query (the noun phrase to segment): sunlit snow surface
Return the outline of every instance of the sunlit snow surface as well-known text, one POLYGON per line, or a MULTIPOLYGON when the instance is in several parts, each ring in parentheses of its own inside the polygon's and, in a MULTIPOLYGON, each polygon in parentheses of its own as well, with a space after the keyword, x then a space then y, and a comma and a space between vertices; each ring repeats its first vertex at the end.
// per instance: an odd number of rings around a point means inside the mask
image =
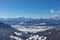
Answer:
MULTIPOLYGON (((53 28, 55 27, 47 26, 28 26, 28 27, 17 25, 11 25, 12 27, 17 29, 17 30, 27 33, 28 32, 32 33, 36 33, 41 31, 45 31, 53 28)), ((46 37, 37 35, 34 35, 30 36, 28 39, 23 39, 25 40, 33 40, 31 39, 36 40, 38 40, 36 39, 41 40, 46 40, 48 38, 46 37)), ((10 37, 11 38, 13 38, 17 40, 23 40, 22 38, 13 36, 12 34, 10 37)), ((20 32, 21 33, 14 32, 16 35, 21 36, 23 34, 20 32)), ((50 35, 50 32, 49 33, 50 35)), ((26 36, 27 36, 27 35, 26 34, 26 36)))
POLYGON ((12 25, 12 27, 13 27, 20 31, 27 32, 38 33, 36 32, 45 31, 53 28, 55 27, 48 26, 50 27, 44 26, 31 26, 28 28, 27 28, 23 26, 16 25, 12 25))

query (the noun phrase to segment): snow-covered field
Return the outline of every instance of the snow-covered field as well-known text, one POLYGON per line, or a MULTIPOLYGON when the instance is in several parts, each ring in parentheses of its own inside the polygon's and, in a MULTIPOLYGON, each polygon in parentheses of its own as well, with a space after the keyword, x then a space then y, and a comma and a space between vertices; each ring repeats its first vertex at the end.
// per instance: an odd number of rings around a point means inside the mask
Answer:
MULTIPOLYGON (((45 31, 50 29, 55 28, 50 26, 48 28, 47 26, 29 26, 29 27, 19 26, 19 25, 11 25, 13 28, 16 28, 18 30, 27 33, 27 32, 36 33, 41 31, 45 31)), ((39 35, 32 35, 28 38, 26 40, 32 40, 33 39, 33 40, 37 40, 38 39, 38 40, 46 40, 48 38, 44 36, 39 36, 39 35)), ((16 37, 12 35, 10 36, 10 38, 13 38, 17 40, 23 40, 22 38, 16 37)), ((21 36, 22 34, 21 32, 17 33, 17 32, 14 32, 16 35, 21 36)), ((25 40, 25 39, 24 40, 25 40)))
POLYGON ((26 32, 30 32, 37 33, 35 32, 45 31, 49 29, 52 29, 54 27, 50 27, 40 26, 32 26, 29 28, 24 27, 24 26, 12 25, 12 27, 13 27, 20 31, 26 32))
POLYGON ((48 30, 49 29, 35 29, 25 28, 21 29, 21 28, 17 30, 19 30, 25 32, 31 32, 36 33, 36 32, 48 30))

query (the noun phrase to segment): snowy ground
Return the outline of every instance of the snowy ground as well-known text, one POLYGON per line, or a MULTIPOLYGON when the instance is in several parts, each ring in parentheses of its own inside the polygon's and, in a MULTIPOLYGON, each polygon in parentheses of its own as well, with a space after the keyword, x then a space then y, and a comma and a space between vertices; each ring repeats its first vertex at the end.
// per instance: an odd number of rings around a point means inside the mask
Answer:
MULTIPOLYGON (((13 28, 16 28, 17 30, 27 33, 28 32, 36 33, 41 31, 45 31, 54 28, 55 28, 50 26, 49 27, 46 27, 46 26, 29 26, 28 28, 23 26, 19 26, 19 25, 11 25, 13 28)), ((28 38, 28 39, 26 39, 26 40, 32 40, 33 39, 33 40, 37 40, 38 39, 38 40, 46 40, 48 38, 44 36, 39 36, 39 35, 33 35, 28 38)), ((13 38, 17 40, 23 40, 22 38, 19 37, 16 37, 12 35, 10 36, 10 38, 13 38)), ((17 32, 14 32, 16 35, 21 36, 23 34, 19 32, 18 34, 17 32)), ((24 40, 25 40, 25 39, 24 40)))
POLYGON ((37 33, 35 32, 45 31, 49 29, 52 29, 54 27, 48 27, 42 26, 38 26, 34 27, 36 26, 31 26, 30 28, 26 28, 23 26, 12 25, 12 27, 13 27, 20 31, 26 32, 30 32, 37 33))

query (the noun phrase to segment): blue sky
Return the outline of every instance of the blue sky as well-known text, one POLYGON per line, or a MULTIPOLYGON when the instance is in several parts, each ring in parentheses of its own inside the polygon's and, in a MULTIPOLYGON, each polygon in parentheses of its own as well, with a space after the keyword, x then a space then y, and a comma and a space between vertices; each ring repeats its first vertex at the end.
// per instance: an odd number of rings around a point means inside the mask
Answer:
POLYGON ((32 18, 30 17, 35 18, 42 18, 53 17, 55 15, 60 15, 60 0, 0 0, 0 17, 27 17, 32 18))

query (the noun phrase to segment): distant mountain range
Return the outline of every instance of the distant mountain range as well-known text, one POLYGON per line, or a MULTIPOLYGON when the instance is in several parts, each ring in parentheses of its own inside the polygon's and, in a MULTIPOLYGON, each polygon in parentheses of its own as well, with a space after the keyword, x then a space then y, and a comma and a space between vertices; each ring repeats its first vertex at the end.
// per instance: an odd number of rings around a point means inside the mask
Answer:
POLYGON ((28 26, 34 26, 32 25, 37 26, 60 26, 60 18, 49 18, 47 19, 43 18, 39 19, 27 18, 22 17, 20 18, 6 18, 8 19, 0 18, 1 23, 2 22, 7 23, 11 25, 15 25, 28 26))
POLYGON ((30 36, 37 35, 47 37, 47 39, 45 40, 60 40, 60 19, 48 18, 50 19, 39 19, 25 18, 7 18, 9 19, 0 18, 0 22, 1 20, 0 25, 0 40, 17 40, 9 37, 12 35, 23 39, 24 39, 24 40, 29 38, 30 36), (12 25, 19 25, 26 26, 30 26, 34 25, 35 26, 58 26, 56 27, 55 28, 44 31, 40 32, 42 31, 35 33, 26 32, 26 33, 18 30, 10 26, 12 25), (19 36, 14 33, 15 32, 19 32, 23 34, 20 35, 19 36), (9 26, 9 24, 10 24, 10 25, 9 26))

